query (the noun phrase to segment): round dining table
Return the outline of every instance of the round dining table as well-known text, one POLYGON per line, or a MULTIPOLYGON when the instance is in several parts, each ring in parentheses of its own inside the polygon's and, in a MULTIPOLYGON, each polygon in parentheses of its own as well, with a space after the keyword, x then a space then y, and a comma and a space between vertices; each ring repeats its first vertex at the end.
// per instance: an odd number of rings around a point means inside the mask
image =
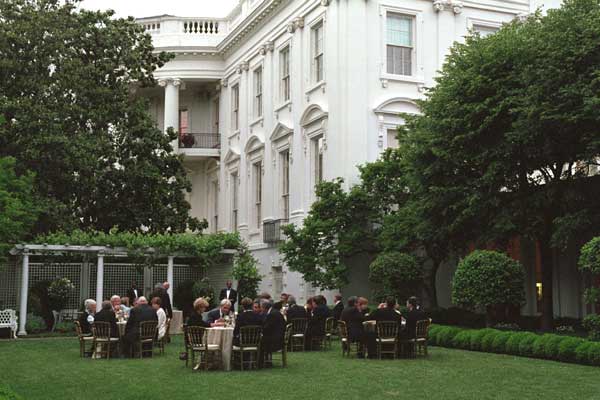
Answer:
POLYGON ((232 355, 233 339, 233 335, 234 327, 214 327, 206 329, 207 335, 207 344, 214 344, 218 345, 221 351, 223 370, 227 371, 231 371, 232 367, 231 363, 232 355))

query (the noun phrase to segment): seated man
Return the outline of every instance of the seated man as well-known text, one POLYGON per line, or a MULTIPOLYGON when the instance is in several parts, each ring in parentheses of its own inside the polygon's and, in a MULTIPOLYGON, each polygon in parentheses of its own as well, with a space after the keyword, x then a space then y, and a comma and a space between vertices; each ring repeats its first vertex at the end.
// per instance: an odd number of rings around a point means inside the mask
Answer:
POLYGON ((374 332, 366 332, 364 328, 363 323, 366 319, 361 310, 361 306, 358 302, 357 298, 355 296, 348 298, 348 306, 343 311, 340 319, 346 323, 348 334, 348 340, 351 342, 358 342, 362 344, 357 357, 364 358, 364 353, 362 353, 363 346, 367 347, 369 358, 374 358, 376 355, 375 348, 376 350, 376 336, 374 332))
POLYGON ((119 337, 119 333, 117 325, 117 321, 115 315, 113 311, 111 301, 103 301, 102 304, 101 309, 95 316, 94 322, 106 322, 110 323, 111 327, 110 332, 111 337, 119 337))
POLYGON ((307 319, 307 313, 305 308, 301 306, 297 305, 295 297, 290 295, 288 298, 288 308, 286 312, 286 316, 288 323, 293 319, 307 319))
POLYGON ((312 311, 312 315, 309 319, 305 340, 305 346, 306 350, 313 350, 313 338, 318 337, 324 337, 326 328, 326 320, 330 315, 330 311, 327 306, 325 297, 321 295, 315 296, 313 301, 314 307, 312 311))
POLYGON ((123 316, 125 316, 129 314, 129 312, 130 308, 124 304, 122 302, 121 298, 117 295, 113 295, 110 300, 111 305, 112 309, 115 314, 121 312, 123 316))
POLYGON ((414 339, 416 335, 416 327, 417 321, 423 320, 427 319, 425 313, 418 307, 417 298, 413 296, 408 299, 407 304, 408 311, 405 317, 406 323, 405 329, 401 333, 401 339, 414 339))
POLYGON ((97 305, 95 300, 91 299, 86 299, 84 302, 84 307, 85 309, 81 316, 78 319, 83 334, 91 334, 91 324, 93 324, 95 317, 96 307, 97 305))
POLYGON ((259 367, 263 366, 266 357, 271 353, 281 350, 284 344, 285 327, 286 325, 284 318, 278 310, 272 308, 273 302, 267 299, 261 299, 261 307, 265 316, 265 321, 263 325, 263 336, 261 341, 261 345, 259 357, 259 367))
POLYGON ((207 318, 207 322, 212 325, 216 323, 223 323, 225 317, 230 316, 231 308, 231 303, 228 299, 223 299, 220 303, 220 307, 212 310, 208 313, 207 318))
POLYGON ((396 301, 394 297, 390 296, 386 298, 386 302, 383 304, 376 310, 369 314, 368 320, 381 321, 393 321, 399 324, 401 323, 402 319, 401 313, 395 309, 396 305, 396 301))
POLYGON ((243 298, 240 304, 242 310, 238 315, 236 321, 233 334, 233 343, 235 346, 239 346, 239 341, 240 329, 245 326, 262 326, 263 322, 263 318, 258 314, 253 311, 253 300, 249 298, 243 298))
POLYGON ((123 337, 123 353, 125 356, 129 356, 133 345, 139 338, 139 330, 141 322, 150 321, 158 321, 157 313, 148 303, 146 298, 142 296, 138 298, 136 307, 131 309, 129 318, 126 325, 125 334, 123 337))

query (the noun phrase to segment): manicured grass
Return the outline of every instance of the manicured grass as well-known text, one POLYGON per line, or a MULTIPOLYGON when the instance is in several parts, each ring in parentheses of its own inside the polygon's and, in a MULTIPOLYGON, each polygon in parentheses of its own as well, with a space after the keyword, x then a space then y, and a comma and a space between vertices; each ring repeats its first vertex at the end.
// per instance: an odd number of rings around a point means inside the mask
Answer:
POLYGON ((77 339, 22 339, 15 341, 0 341, 0 384, 6 384, 25 399, 99 399, 103 400, 122 399, 210 399, 277 400, 313 399, 334 400, 371 399, 562 399, 598 399, 600 395, 600 368, 524 358, 431 347, 429 358, 413 360, 363 360, 342 358, 339 346, 327 352, 315 353, 290 353, 289 367, 247 372, 194 372, 177 358, 182 346, 181 337, 176 337, 167 348, 165 356, 140 360, 100 360, 80 359, 77 339))

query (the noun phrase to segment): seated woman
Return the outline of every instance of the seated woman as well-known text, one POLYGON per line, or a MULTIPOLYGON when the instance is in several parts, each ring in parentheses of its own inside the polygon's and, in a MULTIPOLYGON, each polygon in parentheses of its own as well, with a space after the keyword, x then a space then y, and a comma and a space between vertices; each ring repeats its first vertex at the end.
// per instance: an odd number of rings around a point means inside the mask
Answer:
POLYGON ((186 325, 191 326, 210 327, 210 324, 204 320, 202 314, 208 309, 209 305, 207 301, 201 297, 194 301, 193 306, 194 311, 188 318, 186 325))
POLYGON ((161 340, 166 333, 166 327, 167 317, 165 312, 161 306, 162 302, 160 297, 153 297, 151 301, 152 308, 155 310, 158 318, 157 333, 157 340, 161 340))

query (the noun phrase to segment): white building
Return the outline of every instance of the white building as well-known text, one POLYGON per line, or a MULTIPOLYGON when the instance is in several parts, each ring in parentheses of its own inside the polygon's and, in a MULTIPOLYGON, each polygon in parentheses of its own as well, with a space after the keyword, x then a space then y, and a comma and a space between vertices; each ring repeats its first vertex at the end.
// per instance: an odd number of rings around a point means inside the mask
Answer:
MULTIPOLYGON (((375 160, 386 147, 395 145, 395 127, 402 122, 398 112, 418 113, 414 100, 423 98, 424 87, 432 86, 450 46, 475 30, 483 34, 492 33, 505 23, 536 8, 538 2, 522 0, 241 0, 232 12, 224 19, 166 15, 138 20, 152 36, 156 49, 175 53, 177 57, 156 73, 161 87, 138 92, 150 99, 152 112, 160 128, 173 127, 182 135, 177 151, 183 155, 193 184, 190 200, 194 216, 208 219, 210 231, 239 231, 247 241, 259 261, 265 277, 262 288, 276 295, 282 291, 294 293, 301 302, 315 291, 295 273, 288 272, 276 249, 280 222, 302 223, 314 199, 314 186, 319 180, 343 177, 349 186, 357 182, 357 165, 375 160)), ((360 281, 366 279, 367 271, 362 271, 352 279, 360 281)))

